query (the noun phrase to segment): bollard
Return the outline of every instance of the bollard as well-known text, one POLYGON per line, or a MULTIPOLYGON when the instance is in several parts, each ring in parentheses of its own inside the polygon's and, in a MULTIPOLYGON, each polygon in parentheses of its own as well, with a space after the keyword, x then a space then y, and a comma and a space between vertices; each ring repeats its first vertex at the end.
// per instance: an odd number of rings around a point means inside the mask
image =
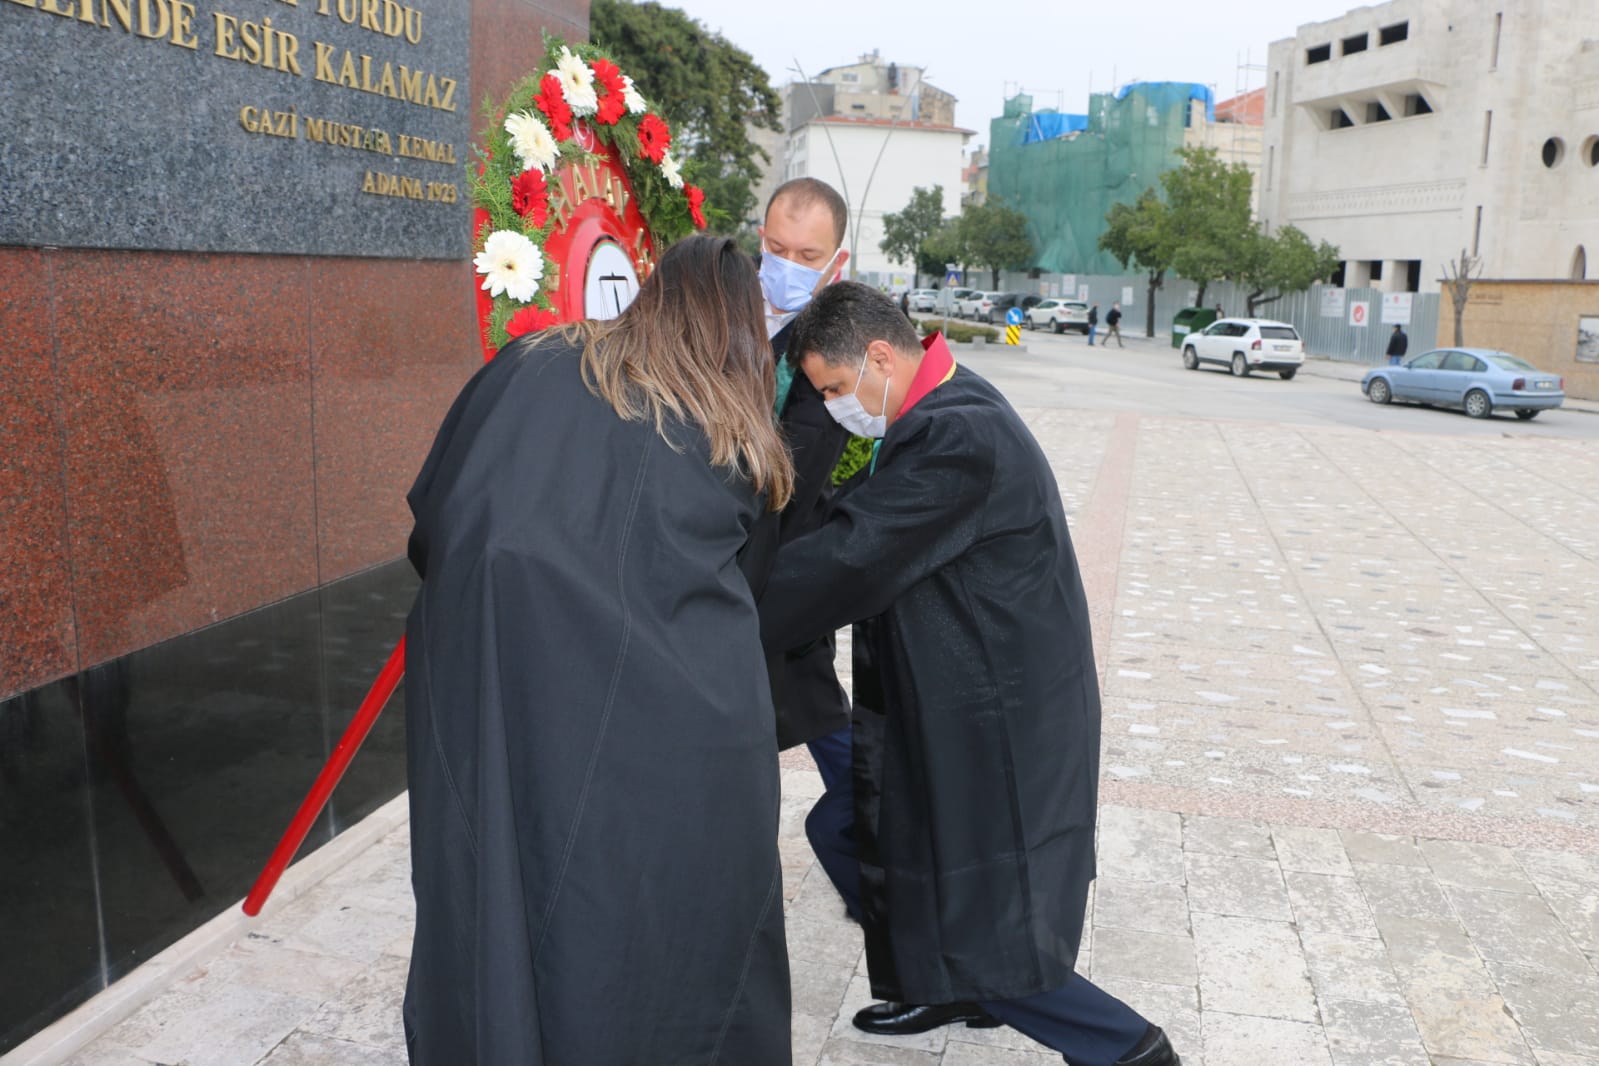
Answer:
POLYGON ((1006 320, 1005 343, 1009 346, 1020 346, 1021 327, 1024 315, 1020 308, 1012 307, 1006 313, 1006 320))

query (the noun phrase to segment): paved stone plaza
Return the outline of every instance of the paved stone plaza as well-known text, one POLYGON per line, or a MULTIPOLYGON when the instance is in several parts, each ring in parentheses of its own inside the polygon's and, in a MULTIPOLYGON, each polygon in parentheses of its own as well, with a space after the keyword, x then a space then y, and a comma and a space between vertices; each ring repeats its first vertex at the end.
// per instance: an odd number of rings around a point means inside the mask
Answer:
MULTIPOLYGON (((1472 437, 1058 407, 1026 412, 1058 473, 1088 583, 1105 693, 1100 870, 1080 969, 1166 1026, 1188 1066, 1479 1066, 1599 1066, 1599 620, 1599 443, 1513 433, 1472 437)), ((404 826, 92 1043, 75 1061, 86 1066, 403 1063, 399 1013, 412 913, 404 826)), ((803 839, 803 816, 821 785, 802 752, 785 754, 782 836, 793 981, 795 1063, 903 1066, 1039 1066, 1060 1060, 1011 1031, 954 1029, 893 1041, 856 1033, 848 1019, 870 999, 859 939, 803 839)))

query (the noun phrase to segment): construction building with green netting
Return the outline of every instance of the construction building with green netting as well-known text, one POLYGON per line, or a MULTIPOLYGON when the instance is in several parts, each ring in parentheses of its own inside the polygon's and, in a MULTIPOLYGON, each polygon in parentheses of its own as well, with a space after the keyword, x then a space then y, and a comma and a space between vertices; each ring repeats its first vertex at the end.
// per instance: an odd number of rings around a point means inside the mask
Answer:
POLYGON ((1114 274, 1123 268, 1097 245, 1108 212, 1114 203, 1133 203, 1146 188, 1159 188, 1159 174, 1181 163, 1175 151, 1185 145, 1205 144, 1217 148, 1227 162, 1243 162, 1258 173, 1260 150, 1259 126, 1230 119, 1233 111, 1222 105, 1227 118, 1219 124, 1214 94, 1207 86, 1177 82, 1138 82, 1111 93, 1092 93, 1087 115, 1066 114, 1051 110, 1033 112, 1031 96, 1022 93, 1006 101, 1003 116, 991 120, 987 195, 1021 212, 1027 219, 1040 273, 1114 274))

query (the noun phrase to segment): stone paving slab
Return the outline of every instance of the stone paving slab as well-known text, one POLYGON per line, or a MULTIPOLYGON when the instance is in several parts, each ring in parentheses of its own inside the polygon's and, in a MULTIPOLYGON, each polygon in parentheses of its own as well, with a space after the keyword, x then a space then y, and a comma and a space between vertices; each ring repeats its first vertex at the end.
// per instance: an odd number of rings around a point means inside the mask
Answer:
MULTIPOLYGON (((1469 470, 1450 462, 1447 438, 1059 410, 1026 413, 1060 477, 1089 593, 1106 696, 1099 864, 1080 969, 1167 1026, 1189 1066, 1318 1065, 1599 1066, 1599 628, 1599 446, 1573 440, 1472 440, 1469 470)), ((406 831, 400 829, 92 1042, 72 1061, 88 1066, 403 1063, 397 1015, 411 931, 406 831)), ((780 844, 794 986, 795 1063, 1036 1066, 1060 1060, 1013 1031, 949 1029, 911 1039, 870 1039, 848 1021, 869 996, 860 941, 803 838, 803 820, 821 785, 801 750, 785 754, 780 844)), ((839 658, 847 684, 850 643, 844 633, 839 658)))
MULTIPOLYGON (((1169 1028, 1187 1063, 1240 1066, 1256 1063, 1558 1063, 1586 1066, 1599 1059, 1599 883, 1596 857, 1464 844, 1109 806, 1102 810, 1099 857, 1103 871, 1090 908, 1090 943, 1080 970, 1169 1028)), ((263 922, 248 937, 181 981, 70 1060, 83 1066, 370 1064, 404 1063, 398 1011, 408 961, 410 908, 392 889, 406 867, 408 831, 403 826, 372 849, 381 861, 363 863, 364 874, 322 888, 263 922)), ((1045 1049, 1012 1031, 951 1028, 911 1038, 878 1038, 853 1030, 848 1017, 870 1000, 860 939, 815 861, 806 861, 787 896, 796 1063, 969 1065, 1054 1062, 1045 1049)), ((785 806, 802 807, 820 790, 814 770, 785 770, 785 806)), ((784 839, 797 841, 803 830, 791 820, 784 839)))

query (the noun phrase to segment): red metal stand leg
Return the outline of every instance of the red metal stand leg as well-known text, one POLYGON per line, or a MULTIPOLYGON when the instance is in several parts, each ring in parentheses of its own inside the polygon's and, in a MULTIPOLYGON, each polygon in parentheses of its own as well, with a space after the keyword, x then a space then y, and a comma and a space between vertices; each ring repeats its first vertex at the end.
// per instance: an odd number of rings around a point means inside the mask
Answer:
POLYGON ((244 901, 243 910, 247 915, 256 916, 287 867, 293 859, 364 740, 404 674, 405 642, 403 636, 384 665, 353 719, 315 780, 309 792, 244 901))

